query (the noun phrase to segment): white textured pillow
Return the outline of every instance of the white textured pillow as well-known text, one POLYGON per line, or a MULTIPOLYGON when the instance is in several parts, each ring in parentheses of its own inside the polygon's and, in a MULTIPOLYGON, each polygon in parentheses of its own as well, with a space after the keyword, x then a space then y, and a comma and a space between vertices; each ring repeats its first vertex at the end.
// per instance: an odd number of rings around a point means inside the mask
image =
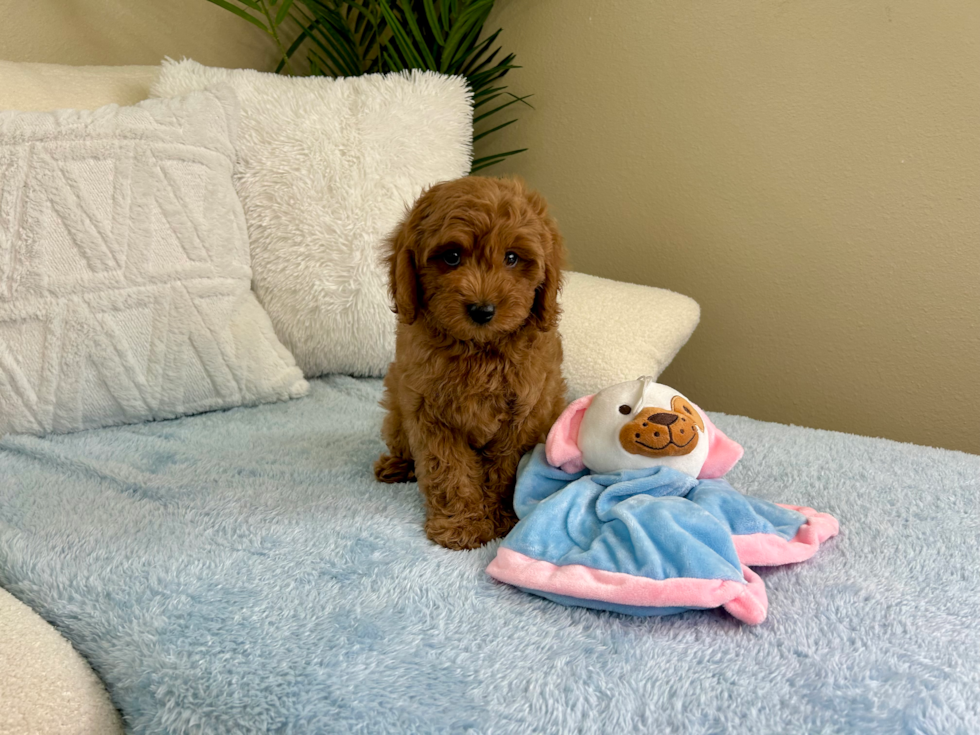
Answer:
POLYGON ((632 380, 644 375, 659 376, 690 337, 699 322, 700 308, 694 299, 668 290, 614 281, 575 272, 568 272, 560 299, 563 312, 560 324, 564 352, 563 371, 573 398, 595 393, 608 386, 632 380))
POLYGON ((255 292, 270 316, 277 333, 308 377, 332 372, 359 375, 382 375, 394 355, 395 320, 387 292, 387 272, 381 261, 382 242, 426 186, 465 175, 470 167, 472 126, 471 95, 463 79, 426 72, 342 78, 293 78, 253 71, 209 68, 192 61, 165 61, 151 95, 172 96, 221 82, 233 85, 243 105, 238 146, 242 163, 235 177, 249 227, 255 292))
POLYGON ((45 111, 60 109, 92 110, 110 104, 131 105, 148 98, 150 87, 159 72, 159 66, 72 66, 52 64, 0 61, 0 110, 45 111))
POLYGON ((276 339, 269 321, 248 287, 251 279, 245 219, 232 182, 237 101, 230 87, 170 100, 151 100, 132 107, 107 106, 93 112, 64 110, 52 113, 0 112, 0 433, 66 431, 295 397, 308 389, 291 356, 276 339))

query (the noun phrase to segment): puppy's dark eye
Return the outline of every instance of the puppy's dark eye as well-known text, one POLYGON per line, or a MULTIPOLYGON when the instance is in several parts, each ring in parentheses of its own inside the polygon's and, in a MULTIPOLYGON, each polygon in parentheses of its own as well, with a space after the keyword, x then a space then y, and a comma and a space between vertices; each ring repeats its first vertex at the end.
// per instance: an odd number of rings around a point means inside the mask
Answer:
POLYGON ((516 253, 512 252, 506 252, 504 260, 505 264, 509 267, 515 266, 519 261, 519 257, 516 253))
POLYGON ((619 406, 619 412, 624 415, 629 415, 632 411, 631 407, 625 404, 619 406))
POLYGON ((441 257, 445 264, 451 267, 456 267, 460 265, 461 261, 461 251, 458 249, 452 249, 443 253, 441 257))

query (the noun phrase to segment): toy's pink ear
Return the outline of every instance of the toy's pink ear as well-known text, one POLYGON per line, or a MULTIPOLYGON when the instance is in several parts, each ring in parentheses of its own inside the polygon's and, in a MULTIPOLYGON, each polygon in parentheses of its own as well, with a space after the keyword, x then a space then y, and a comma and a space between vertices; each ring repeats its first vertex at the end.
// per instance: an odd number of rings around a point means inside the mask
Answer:
POLYGON ((577 473, 586 468, 582 461, 582 453, 578 446, 578 438, 580 426, 585 413, 593 399, 594 395, 588 395, 572 402, 559 417, 550 430, 546 442, 546 456, 548 461, 552 466, 557 467, 568 473, 577 473))
POLYGON ((709 447, 708 456, 699 474, 697 479, 713 479, 723 477, 741 459, 744 453, 744 448, 739 444, 731 439, 715 426, 705 412, 695 405, 704 420, 709 447))

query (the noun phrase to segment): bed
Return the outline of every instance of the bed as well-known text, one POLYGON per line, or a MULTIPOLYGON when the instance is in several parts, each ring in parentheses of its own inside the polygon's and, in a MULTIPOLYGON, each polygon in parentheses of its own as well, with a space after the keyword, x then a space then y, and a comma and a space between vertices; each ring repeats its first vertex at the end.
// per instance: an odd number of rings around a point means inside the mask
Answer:
MULTIPOLYGON (((57 733, 430 732, 516 733, 741 732, 980 732, 980 521, 980 456, 713 414, 718 427, 745 446, 746 456, 728 478, 747 494, 827 511, 839 519, 841 532, 807 562, 759 571, 768 589, 769 616, 761 626, 744 625, 718 609, 647 619, 561 606, 495 582, 484 572, 498 545, 451 553, 424 538, 422 501, 415 486, 377 484, 370 467, 381 450, 380 381, 337 373, 380 375, 391 356, 383 321, 375 323, 378 349, 342 310, 323 308, 338 329, 291 314, 312 333, 306 357, 327 355, 346 332, 355 362, 314 365, 309 396, 285 402, 68 434, 0 437, 0 734, 57 733)), ((700 317, 696 302, 675 293, 570 273, 562 301, 566 376, 576 397, 642 373, 659 374, 690 336, 700 317), (623 304, 659 317, 638 341, 623 304)), ((0 108, 32 109, 134 102, 147 94, 157 68, 77 69, 0 63, 0 108)), ((285 79, 248 71, 207 70, 191 62, 165 62, 158 93, 215 76, 234 78, 252 104, 239 121, 253 129, 251 154, 279 154, 293 129, 277 123, 280 110, 309 123, 329 116, 302 114, 310 98, 326 105, 333 82, 285 79), (297 104, 259 105, 258 87, 296 96, 297 104)), ((352 251, 372 259, 361 233, 388 231, 328 178, 292 176, 281 179, 252 172, 260 190, 311 181, 327 189, 297 198, 327 207, 293 235, 304 245, 340 211, 352 251)), ((404 173, 436 180, 468 170, 472 112, 461 84, 447 118, 400 96, 427 132, 433 119, 463 120, 404 173), (437 152, 461 170, 430 171, 437 152)), ((386 164, 412 153, 405 140, 385 134, 366 104, 338 112, 365 151, 343 138, 313 147, 369 160, 365 136, 399 142, 386 164)), ((302 165, 333 173, 345 184, 359 170, 365 201, 394 206, 388 179, 371 176, 371 166, 335 169, 303 157, 302 165)), ((249 247, 256 276, 278 276, 291 254, 277 251, 282 226, 270 242, 251 231, 249 247)), ((374 295, 375 310, 391 320, 384 278, 340 285, 374 295)), ((243 196, 245 221, 264 222, 270 206, 266 198, 243 196)), ((29 335, 18 327, 1 335, 17 348, 29 335)), ((298 303, 315 311, 310 289, 299 290, 298 303)), ((276 295, 298 280, 272 285, 276 295)), ((167 385, 186 385, 179 371, 167 385)), ((292 224, 296 211, 278 212, 292 224)))
POLYGON ((9 436, 0 441, 0 584, 54 626, 94 668, 132 733, 221 732, 980 732, 980 486, 980 456, 712 414, 717 426, 746 447, 746 456, 729 477, 746 494, 823 509, 840 519, 841 533, 808 562, 760 571, 769 590, 769 618, 760 626, 746 626, 717 609, 649 619, 561 606, 495 582, 484 573, 497 544, 470 552, 449 552, 425 540, 421 499, 415 486, 375 483, 370 466, 380 451, 380 380, 333 376, 312 382, 310 396, 290 402, 60 436, 9 436))

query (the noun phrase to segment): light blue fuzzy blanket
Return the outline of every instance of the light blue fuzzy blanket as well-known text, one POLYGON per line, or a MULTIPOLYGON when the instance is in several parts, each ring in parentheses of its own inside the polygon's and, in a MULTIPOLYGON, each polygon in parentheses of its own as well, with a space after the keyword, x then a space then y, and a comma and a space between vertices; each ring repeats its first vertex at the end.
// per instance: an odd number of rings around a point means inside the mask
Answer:
POLYGON ((101 674, 132 732, 597 732, 869 732, 980 733, 980 457, 717 415, 718 426, 746 447, 745 459, 728 477, 747 494, 819 507, 839 517, 842 531, 825 552, 802 564, 760 571, 769 590, 770 616, 761 627, 745 627, 720 611, 692 612, 668 618, 636 618, 554 604, 492 581, 483 573, 497 545, 472 552, 450 552, 429 544, 422 532, 423 508, 415 486, 375 484, 370 467, 380 450, 380 382, 339 377, 314 382, 311 397, 294 402, 43 439, 21 436, 0 441, 0 583, 59 627, 101 674))

